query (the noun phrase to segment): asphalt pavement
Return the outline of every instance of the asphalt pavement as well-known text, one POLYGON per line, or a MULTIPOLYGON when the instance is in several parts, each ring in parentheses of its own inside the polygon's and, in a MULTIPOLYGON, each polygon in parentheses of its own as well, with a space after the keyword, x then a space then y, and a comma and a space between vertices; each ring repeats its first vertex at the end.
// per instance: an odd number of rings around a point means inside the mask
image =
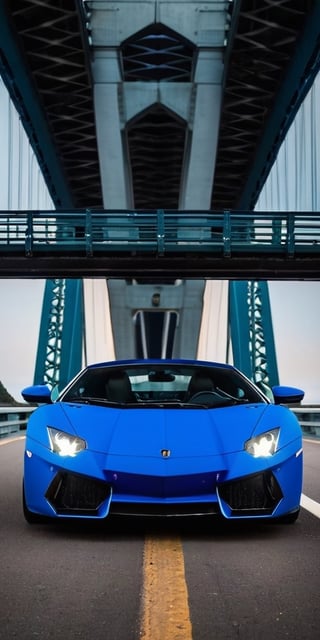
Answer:
MULTIPOLYGON (((214 519, 197 518, 180 521, 157 521, 125 519, 89 524, 83 522, 28 525, 23 518, 21 501, 23 438, 0 442, 0 640, 63 640, 71 638, 77 640, 157 640, 157 629, 161 629, 161 640, 284 640, 318 640, 320 631, 320 519, 302 507, 298 522, 292 525, 236 523, 217 524, 214 519), (147 628, 143 622, 151 602, 147 628), (176 622, 175 626, 165 625, 168 619, 176 622), (155 582, 157 591, 149 595, 155 582), (183 605, 179 595, 183 589, 184 595, 183 605)), ((304 442, 304 493, 319 505, 320 501, 320 442, 304 442)))

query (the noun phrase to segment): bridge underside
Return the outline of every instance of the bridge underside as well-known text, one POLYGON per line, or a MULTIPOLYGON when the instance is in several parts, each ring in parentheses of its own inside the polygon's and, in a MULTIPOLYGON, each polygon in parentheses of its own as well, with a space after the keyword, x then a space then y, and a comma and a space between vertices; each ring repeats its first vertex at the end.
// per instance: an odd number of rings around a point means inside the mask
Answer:
POLYGON ((100 169, 108 160, 100 156, 104 133, 114 136, 105 140, 106 154, 116 138, 128 148, 133 174, 126 173, 127 189, 125 195, 137 201, 133 206, 174 208, 189 207, 189 203, 179 204, 187 169, 183 164, 191 150, 193 133, 205 117, 205 130, 211 137, 211 162, 215 158, 207 200, 208 209, 252 209, 289 127, 319 68, 319 36, 320 8, 318 0, 260 0, 238 0, 234 2, 159 2, 141 3, 134 0, 125 3, 70 0, 64 4, 53 0, 4 0, 0 7, 0 70, 19 112, 41 166, 56 207, 112 207, 100 169), (103 128, 96 108, 104 109, 98 94, 108 92, 108 109, 115 110, 114 132, 103 128), (205 96, 205 115, 200 110, 200 94, 205 96), (157 149, 157 163, 150 166, 153 149, 157 149))
MULTIPOLYGON (((299 1, 211 0, 207 3, 178 1, 122 2, 68 0, 67 4, 49 0, 5 0, 0 7, 1 42, 0 70, 31 141, 56 209, 127 209, 252 210, 286 133, 319 67, 319 34, 320 6, 316 0, 299 1)), ((130 252, 122 248, 97 255, 88 251, 55 251, 55 255, 28 247, 26 255, 12 252, 0 258, 1 274, 6 277, 46 277, 60 280, 60 286, 47 288, 47 299, 62 294, 64 311, 61 329, 66 346, 79 313, 81 293, 64 286, 63 278, 76 280, 86 276, 122 280, 128 293, 134 279, 144 295, 150 282, 164 283, 177 279, 205 280, 292 279, 319 277, 318 254, 288 255, 287 251, 256 253, 198 251, 168 251, 130 252)), ((265 359, 274 361, 272 327, 259 325, 259 331, 247 329, 256 308, 270 318, 266 282, 251 295, 247 286, 244 309, 240 303, 243 287, 234 283, 228 311, 236 359, 239 355, 238 345, 253 355, 244 370, 255 379, 258 359, 254 335, 259 334, 259 344, 264 343, 265 359)), ((195 315, 201 310, 202 296, 198 296, 195 315)), ((70 374, 69 363, 62 367, 63 352, 59 367, 70 374)), ((193 349, 196 354, 198 335, 194 331, 193 349)), ((116 354, 123 348, 123 337, 116 345, 116 354)), ((276 382, 275 367, 270 366, 272 380, 276 382)), ((116 303, 110 286, 110 306, 116 303)), ((82 355, 77 352, 71 370, 82 355)))
POLYGON ((129 280, 136 279, 141 282, 164 282, 176 279, 235 280, 319 280, 320 274, 320 256, 307 254, 292 258, 281 256, 270 255, 266 257, 260 255, 254 256, 234 256, 228 259, 218 255, 212 256, 203 253, 169 254, 165 256, 126 255, 118 253, 84 259, 75 253, 72 257, 57 253, 54 257, 43 256, 31 257, 10 256, 0 261, 1 277, 14 278, 80 278, 85 277, 122 279, 129 280))

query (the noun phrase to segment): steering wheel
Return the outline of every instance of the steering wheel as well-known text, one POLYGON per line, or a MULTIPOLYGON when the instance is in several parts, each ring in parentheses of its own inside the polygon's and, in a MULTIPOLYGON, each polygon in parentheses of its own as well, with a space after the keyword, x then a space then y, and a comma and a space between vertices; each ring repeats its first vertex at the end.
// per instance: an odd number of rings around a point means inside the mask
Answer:
POLYGON ((209 391, 202 391, 198 392, 192 396, 191 397, 189 400, 189 402, 194 402, 202 400, 203 402, 207 401, 204 399, 208 398, 208 396, 212 399, 216 399, 217 397, 217 393, 213 391, 207 390, 209 391))

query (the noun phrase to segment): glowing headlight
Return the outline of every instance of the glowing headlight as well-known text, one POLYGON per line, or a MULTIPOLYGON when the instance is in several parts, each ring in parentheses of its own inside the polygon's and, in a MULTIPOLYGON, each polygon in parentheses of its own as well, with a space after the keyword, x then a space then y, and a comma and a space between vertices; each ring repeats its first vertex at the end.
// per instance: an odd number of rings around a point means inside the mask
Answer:
POLYGON ((265 432, 245 442, 245 450, 254 457, 269 457, 273 455, 277 450, 278 441, 279 437, 279 428, 277 428, 266 432, 265 432))
POLYGON ((86 448, 86 444, 85 440, 62 431, 49 427, 48 426, 48 431, 51 449, 55 453, 59 454, 61 456, 68 456, 73 457, 86 448))

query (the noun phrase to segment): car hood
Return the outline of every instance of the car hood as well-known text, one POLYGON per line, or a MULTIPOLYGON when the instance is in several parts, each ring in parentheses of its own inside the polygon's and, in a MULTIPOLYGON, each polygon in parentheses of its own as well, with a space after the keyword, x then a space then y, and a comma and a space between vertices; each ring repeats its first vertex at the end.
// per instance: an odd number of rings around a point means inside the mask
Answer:
POLYGON ((60 404, 64 417, 62 422, 69 423, 75 433, 87 441, 89 449, 117 456, 158 458, 161 451, 165 457, 166 449, 174 459, 180 458, 218 455, 243 450, 245 440, 251 437, 261 423, 270 423, 264 416, 269 409, 277 409, 273 405, 257 404, 243 405, 214 409, 150 408, 121 409, 92 405, 60 404))

